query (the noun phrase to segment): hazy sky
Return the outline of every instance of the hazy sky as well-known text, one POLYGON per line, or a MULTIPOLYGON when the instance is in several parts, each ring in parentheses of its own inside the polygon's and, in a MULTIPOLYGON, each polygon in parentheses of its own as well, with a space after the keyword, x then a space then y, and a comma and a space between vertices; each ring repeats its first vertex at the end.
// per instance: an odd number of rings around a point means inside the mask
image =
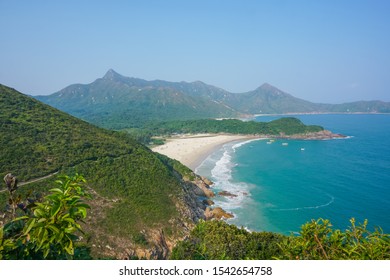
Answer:
POLYGON ((234 92, 250 91, 267 82, 295 96, 315 102, 340 102, 378 99, 390 102, 390 1, 365 0, 279 1, 211 0, 177 1, 163 0, 117 1, 113 0, 101 1, 72 0, 58 1, 36 1, 0 0, 0 83, 13 87, 26 94, 50 94, 74 83, 89 83, 102 76, 111 68, 123 75, 151 80, 158 79, 173 81, 201 81, 234 92))

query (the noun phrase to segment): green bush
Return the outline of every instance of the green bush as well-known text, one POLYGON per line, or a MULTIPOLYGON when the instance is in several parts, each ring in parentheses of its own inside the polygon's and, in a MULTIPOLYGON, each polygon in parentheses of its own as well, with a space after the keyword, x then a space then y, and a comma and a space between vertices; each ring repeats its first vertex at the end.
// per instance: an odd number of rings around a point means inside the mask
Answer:
POLYGON ((225 259, 235 260, 242 259, 272 259, 281 252, 278 244, 283 241, 286 237, 276 233, 266 232, 250 232, 242 228, 238 228, 234 225, 230 225, 222 221, 200 221, 191 233, 189 238, 185 241, 179 242, 172 252, 171 259, 216 259, 220 260, 225 259))
POLYGON ((369 260, 377 260, 390 259, 390 235, 383 233, 381 229, 376 229, 371 233, 367 228, 367 220, 362 224, 356 226, 355 219, 350 219, 351 225, 347 230, 343 232, 339 230, 333 230, 329 220, 319 219, 317 221, 313 220, 303 225, 299 236, 292 236, 284 240, 280 245, 282 252, 281 259, 289 259, 304 260, 308 259, 321 260, 339 260, 343 259, 352 260, 364 259, 369 260))
MULTIPOLYGON (((82 201, 86 194, 81 185, 86 182, 83 177, 78 174, 72 177, 64 176, 58 182, 58 187, 50 190, 50 194, 46 196, 39 202, 35 201, 21 207, 16 205, 23 210, 24 215, 14 218, 9 222, 0 228, 0 259, 71 259, 75 257, 75 248, 77 253, 82 255, 84 259, 88 249, 77 248, 76 244, 79 239, 79 233, 83 233, 80 223, 86 218, 89 206, 82 201)), ((15 204, 10 207, 15 209, 15 204)), ((11 197, 10 201, 14 201, 11 197)))

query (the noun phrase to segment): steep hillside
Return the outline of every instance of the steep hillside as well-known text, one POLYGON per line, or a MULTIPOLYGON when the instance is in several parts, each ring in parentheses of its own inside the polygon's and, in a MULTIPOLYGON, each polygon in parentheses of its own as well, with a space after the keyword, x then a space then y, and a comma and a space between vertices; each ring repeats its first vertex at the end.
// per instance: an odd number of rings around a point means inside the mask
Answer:
MULTIPOLYGON (((194 224, 197 219, 203 216, 193 192, 193 186, 189 183, 184 184, 180 174, 175 169, 180 165, 155 154, 145 147, 125 135, 98 128, 59 111, 3 85, 0 85, 0 174, 13 173, 22 182, 58 172, 67 174, 78 172, 85 176, 93 196, 91 213, 87 228, 89 244, 95 256, 127 257, 140 256, 155 258, 165 257, 169 250, 194 224)), ((21 191, 42 191, 41 186, 48 186, 55 176, 48 179, 21 187, 21 191)), ((5 203, 6 193, 0 192, 0 201, 5 203)))
POLYGON ((118 129, 128 127, 140 127, 149 121, 207 118, 211 117, 234 116, 238 116, 238 113, 225 105, 215 101, 213 102, 208 99, 201 96, 186 94, 183 90, 188 89, 188 85, 184 83, 173 83, 161 81, 146 81, 141 79, 129 78, 120 75, 113 70, 109 70, 103 78, 98 79, 92 83, 87 85, 78 84, 69 86, 62 90, 49 96, 37 96, 38 99, 52 106, 78 117, 103 127, 118 129))

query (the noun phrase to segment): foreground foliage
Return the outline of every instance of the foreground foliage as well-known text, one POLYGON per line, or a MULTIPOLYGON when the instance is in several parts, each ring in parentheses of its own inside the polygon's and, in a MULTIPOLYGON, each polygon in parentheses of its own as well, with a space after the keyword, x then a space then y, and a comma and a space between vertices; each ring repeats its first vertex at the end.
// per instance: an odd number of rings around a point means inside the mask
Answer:
POLYGON ((367 229, 367 219, 363 224, 357 225, 354 219, 350 219, 351 225, 346 231, 333 230, 329 220, 320 219, 316 221, 314 220, 303 225, 299 236, 289 237, 280 244, 282 251, 281 259, 294 259, 339 260, 343 259, 350 260, 377 260, 390 259, 390 235, 383 233, 380 229, 376 229, 372 232, 367 229))
POLYGON ((234 225, 230 225, 222 221, 201 221, 195 228, 188 239, 179 243, 173 250, 171 259, 185 259, 208 260, 212 259, 225 260, 250 259, 271 259, 276 255, 280 254, 282 249, 277 245, 286 238, 282 235, 270 232, 249 232, 242 228, 238 228, 234 225))
POLYGON ((319 219, 304 224, 298 236, 285 236, 270 232, 249 232, 245 229, 230 225, 222 221, 214 221, 200 222, 191 233, 188 239, 178 243, 173 250, 171 259, 280 259, 303 260, 356 260, 360 259, 377 260, 390 259, 390 235, 382 233, 378 228, 373 233, 367 230, 367 221, 360 225, 356 225, 355 220, 351 218, 351 227, 345 231, 332 230, 329 220, 319 219))
MULTIPOLYGON (((88 204, 84 203, 83 198, 87 196, 82 186, 85 180, 81 175, 76 175, 72 177, 64 176, 57 181, 58 187, 51 189, 50 194, 46 196, 40 201, 33 201, 29 199, 24 202, 17 205, 9 204, 9 208, 13 209, 18 208, 18 217, 13 217, 13 219, 0 228, 0 259, 69 259, 81 257, 82 251, 86 251, 77 246, 80 236, 83 232, 80 223, 86 218, 87 214, 88 204)), ((10 192, 10 201, 14 201, 13 196, 15 194, 10 192)))

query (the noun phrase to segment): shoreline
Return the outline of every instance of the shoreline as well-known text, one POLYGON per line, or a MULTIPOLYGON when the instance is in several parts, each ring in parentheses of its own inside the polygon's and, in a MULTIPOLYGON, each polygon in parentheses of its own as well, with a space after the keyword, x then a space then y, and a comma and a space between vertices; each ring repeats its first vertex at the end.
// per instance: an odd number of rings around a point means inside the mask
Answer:
POLYGON ((264 136, 246 135, 220 134, 195 134, 193 135, 187 135, 169 138, 164 145, 153 147, 152 151, 162 154, 177 160, 194 171, 209 155, 218 150, 225 144, 236 141, 242 141, 254 139, 264 139, 264 136))
POLYGON ((151 148, 153 152, 157 152, 179 161, 190 169, 194 171, 209 155, 218 150, 225 144, 236 141, 242 141, 256 139, 267 139, 271 138, 275 139, 298 140, 322 140, 339 139, 348 138, 345 135, 332 133, 331 131, 325 130, 315 132, 311 132, 302 134, 284 135, 242 135, 222 133, 220 134, 189 134, 170 137, 165 144, 151 148))

